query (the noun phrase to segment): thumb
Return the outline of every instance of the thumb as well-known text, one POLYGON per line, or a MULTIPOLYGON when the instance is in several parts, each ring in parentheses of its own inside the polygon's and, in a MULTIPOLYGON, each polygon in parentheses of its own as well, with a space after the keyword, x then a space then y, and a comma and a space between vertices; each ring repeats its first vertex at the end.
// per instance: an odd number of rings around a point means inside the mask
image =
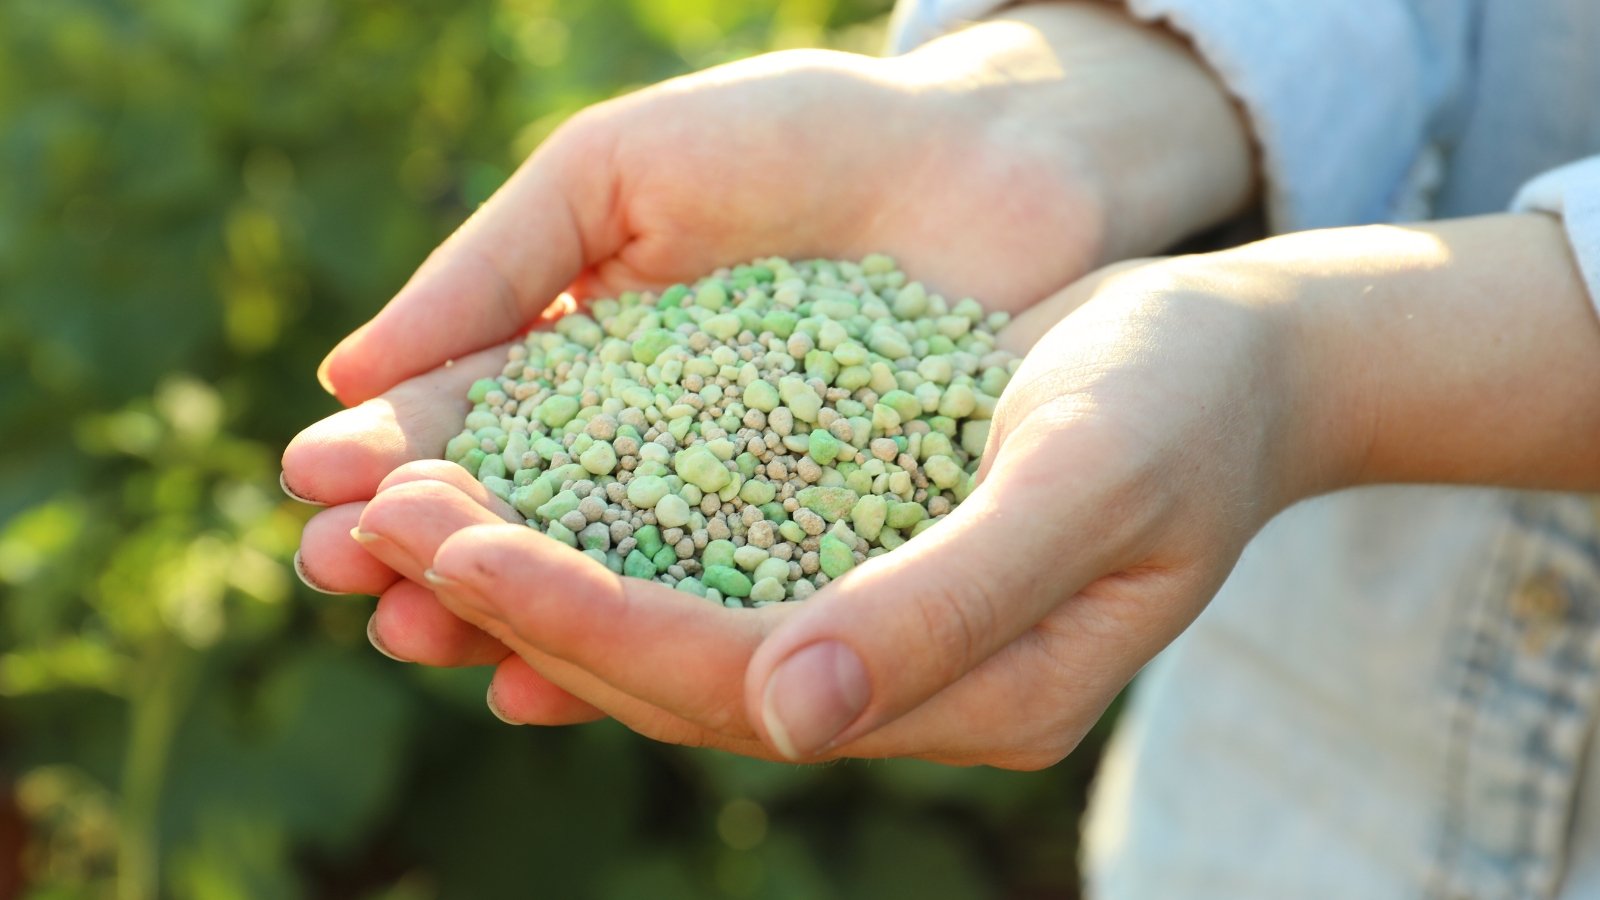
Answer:
MULTIPOLYGON (((828 585, 766 639, 751 659, 745 686, 746 711, 774 749, 794 761, 818 756, 893 721, 950 685, 1043 618, 1051 610, 1110 569, 1104 548, 1119 544, 1090 525, 1102 499, 1076 485, 1068 492, 1060 470, 1075 468, 1070 459, 1051 459, 1039 449, 1002 454, 985 482, 946 519, 893 552, 872 559, 828 585)), ((1018 433, 1008 443, 1029 442, 1018 433)))
POLYGON ((607 125, 579 119, 560 130, 512 175, 506 183, 428 258, 408 282, 377 315, 338 344, 318 367, 318 378, 325 389, 349 405, 372 398, 408 378, 430 370, 450 360, 507 339, 524 328, 590 264, 613 253, 620 240, 612 226, 612 171, 604 164, 613 132, 607 125))

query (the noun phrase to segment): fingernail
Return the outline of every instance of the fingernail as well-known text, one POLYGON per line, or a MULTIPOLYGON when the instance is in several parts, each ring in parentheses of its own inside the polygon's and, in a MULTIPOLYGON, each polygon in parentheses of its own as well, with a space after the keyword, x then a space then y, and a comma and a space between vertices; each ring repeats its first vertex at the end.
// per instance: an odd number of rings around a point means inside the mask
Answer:
POLYGON ((304 565, 301 551, 297 550, 293 558, 293 567, 295 572, 304 585, 313 590, 322 594, 340 596, 343 592, 331 590, 320 585, 310 576, 304 565))
POLYGON ((324 507, 328 505, 321 502, 301 495, 294 491, 288 484, 285 476, 281 471, 279 481, 282 492, 290 498, 298 502, 313 506, 324 507))
POLYGON ((477 592, 460 582, 442 575, 430 568, 423 571, 423 579, 439 595, 448 599, 447 606, 453 605, 466 608, 487 616, 493 617, 496 611, 483 602, 477 592))
POLYGON ((392 565, 397 565, 400 558, 409 556, 408 552, 402 547, 380 534, 365 531, 358 526, 350 530, 350 536, 368 552, 379 559, 385 559, 392 565))
POLYGON ((502 712, 496 701, 494 684, 491 682, 486 694, 486 703, 490 711, 497 719, 506 724, 515 726, 523 724, 512 719, 502 712))
POLYGON ((445 590, 459 591, 462 587, 461 583, 441 575, 434 570, 430 568, 423 571, 424 578, 430 585, 445 590))
POLYGON ((379 636, 377 630, 376 613, 369 620, 366 631, 370 644, 382 655, 396 662, 409 663, 410 661, 397 656, 387 648, 379 636))
POLYGON ((836 641, 824 641, 799 650, 778 666, 767 682, 763 702, 763 722, 777 750, 789 759, 798 761, 826 750, 866 707, 871 696, 865 668, 855 651, 836 641))
POLYGON ((323 389, 329 394, 337 397, 336 391, 331 381, 329 370, 330 370, 333 351, 319 363, 316 373, 317 380, 323 389))

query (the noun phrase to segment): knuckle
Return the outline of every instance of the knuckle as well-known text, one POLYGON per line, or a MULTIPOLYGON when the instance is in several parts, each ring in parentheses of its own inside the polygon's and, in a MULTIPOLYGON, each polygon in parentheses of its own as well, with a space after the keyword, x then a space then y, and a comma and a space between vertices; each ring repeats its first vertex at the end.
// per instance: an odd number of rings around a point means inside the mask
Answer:
POLYGON ((456 270, 472 283, 481 286, 486 297, 493 298, 488 308, 498 314, 505 324, 512 327, 521 327, 533 318, 536 309, 531 298, 524 296, 517 288, 517 283, 504 261, 484 247, 470 240, 459 239, 460 231, 436 252, 441 252, 449 245, 450 251, 445 267, 460 267, 456 270))
POLYGON ((400 483, 380 493, 368 502, 362 516, 363 525, 398 523, 409 521, 415 506, 450 499, 460 493, 452 486, 436 480, 418 480, 400 483))
POLYGON ((953 680, 976 664, 984 653, 998 613, 998 599, 983 579, 964 576, 944 579, 915 602, 921 618, 921 626, 933 655, 939 675, 946 681, 953 680))
POLYGON ((471 476, 460 465, 441 459, 425 459, 411 461, 403 464, 390 473, 380 484, 378 490, 382 492, 398 485, 426 481, 440 482, 458 487, 465 487, 471 476))

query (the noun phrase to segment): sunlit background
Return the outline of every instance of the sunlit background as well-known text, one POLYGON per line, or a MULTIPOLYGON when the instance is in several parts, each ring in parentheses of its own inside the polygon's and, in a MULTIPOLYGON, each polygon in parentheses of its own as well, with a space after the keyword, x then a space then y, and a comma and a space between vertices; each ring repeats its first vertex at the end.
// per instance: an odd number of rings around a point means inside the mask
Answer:
POLYGON ((297 429, 335 409, 312 375, 323 352, 385 301, 425 255, 564 117, 589 103, 674 74, 776 47, 824 45, 873 52, 880 46, 888 0, 6 0, 0 4, 0 800, 0 900, 12 898, 892 898, 1074 898, 1077 819, 1100 732, 1056 770, 1034 776, 886 762, 805 769, 654 745, 610 723, 556 731, 502 726, 483 707, 488 671, 439 671, 387 662, 364 639, 370 599, 317 596, 295 580, 289 563, 307 512, 278 493, 277 455, 297 429))

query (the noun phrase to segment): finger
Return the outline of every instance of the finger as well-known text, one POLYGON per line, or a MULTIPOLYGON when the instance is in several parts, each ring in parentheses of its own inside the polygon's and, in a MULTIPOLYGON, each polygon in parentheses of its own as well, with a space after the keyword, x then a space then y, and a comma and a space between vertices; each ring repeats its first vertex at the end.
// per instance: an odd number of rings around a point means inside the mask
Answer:
POLYGON ((384 490, 365 505, 353 535, 366 550, 412 581, 425 584, 424 574, 439 546, 456 531, 478 524, 504 524, 505 520, 454 485, 440 481, 425 480, 399 483, 384 490))
MULTIPOLYGON (((751 734, 741 703, 741 680, 751 652, 782 613, 777 605, 760 610, 726 608, 655 582, 617 576, 596 561, 525 526, 470 527, 449 537, 435 555, 429 582, 445 605, 519 650, 523 646, 585 671, 620 693, 714 732, 748 739, 751 734)), ((623 716, 593 696, 581 695, 614 715, 623 716)), ((536 660, 541 670, 555 678, 555 672, 536 660)))
POLYGON ((830 583, 766 641, 753 657, 745 683, 746 710, 771 745, 788 759, 809 759, 891 722, 955 682, 1094 579, 1117 568, 1109 550, 1133 545, 1130 536, 1115 534, 1114 498, 1062 476, 1063 471, 1116 472, 1057 447, 1045 453, 1035 428, 1011 435, 990 477, 946 519, 893 552, 874 558, 830 583))
MULTIPOLYGON (((1154 649, 1125 647, 1132 629, 1113 627, 1095 604, 1085 604, 1057 612, 1059 623, 1037 627, 912 713, 826 755, 876 758, 914 756, 951 764, 986 764, 1018 769, 1037 769, 1056 763, 1072 749, 1118 690, 1154 649), (1065 633, 1078 636, 1075 643, 1063 643, 1065 633)), ((762 759, 782 758, 760 742, 739 735, 749 733, 741 724, 718 723, 720 731, 685 719, 617 688, 582 668, 539 650, 504 623, 506 616, 482 613, 464 603, 459 584, 443 591, 444 598, 465 617, 472 617, 537 667, 548 680, 650 738, 676 744, 714 747, 762 759)), ((626 647, 635 628, 658 644, 663 624, 644 607, 641 614, 608 623, 607 634, 626 647)), ((519 592, 527 602, 537 602, 522 586, 549 582, 548 573, 521 572, 509 589, 519 592)), ((699 647, 681 629, 673 642, 690 658, 700 656, 699 647)), ((648 682, 658 669, 676 670, 684 663, 650 661, 638 676, 648 682)), ((504 717, 516 721, 540 721, 531 713, 521 715, 507 711, 504 717)), ((635 680, 611 672, 611 680, 630 684, 635 680)), ((633 690, 650 696, 655 692, 635 686, 633 690)), ((672 691, 662 690, 654 699, 667 698, 672 691)), ((1115 607, 1128 607, 1123 598, 1116 598, 1115 607)), ((441 568, 455 564, 440 560, 441 568)))
POLYGON ((346 404, 361 402, 454 357, 471 353, 512 336, 529 323, 591 263, 610 256, 623 241, 613 224, 613 174, 606 162, 611 158, 611 129, 593 116, 558 131, 482 206, 428 258, 398 294, 374 318, 339 343, 319 367, 318 379, 346 404))
POLYGON ((495 629, 496 636, 554 684, 593 706, 630 729, 650 739, 674 745, 713 748, 765 760, 779 760, 748 728, 730 727, 723 731, 693 722, 617 688, 588 671, 528 645, 497 620, 486 620, 479 624, 486 630, 495 629))
POLYGON ((508 724, 543 725, 547 726, 577 724, 607 718, 605 713, 552 683, 519 656, 511 654, 499 663, 488 690, 486 699, 488 707, 495 716, 508 724))
MULTIPOLYGON (((454 464, 430 460, 404 466, 386 479, 368 526, 380 530, 366 543, 380 547, 407 570, 414 569, 414 554, 431 554, 443 535, 472 522, 502 521, 501 515, 515 517, 510 509, 454 464), (395 523, 410 524, 408 517, 422 496, 450 498, 421 520, 424 527, 391 528, 395 523)), ((503 663, 511 652, 499 641, 444 609, 430 590, 406 580, 385 593, 368 627, 373 645, 392 658, 436 666, 470 666, 503 663)), ((601 713, 530 671, 513 671, 510 694, 521 710, 532 709, 539 718, 527 720, 550 724, 593 720, 601 713)))
POLYGON ((444 608, 427 588, 410 580, 402 580, 382 593, 368 626, 368 638, 379 651, 394 660, 438 667, 458 667, 494 665, 511 653, 503 644, 457 617, 444 608))
POLYGON ((336 504, 372 498, 383 478, 403 464, 417 459, 442 457, 446 442, 460 431, 469 406, 467 392, 474 380, 499 374, 507 362, 506 344, 462 358, 395 387, 382 396, 335 414, 304 429, 289 444, 282 457, 283 485, 297 496, 322 504, 336 504))
MULTIPOLYGON (((692 639, 692 630, 650 615, 620 616, 619 605, 606 603, 595 591, 571 580, 561 566, 547 573, 519 558, 510 582, 495 584, 514 610, 518 602, 553 588, 559 598, 577 602, 563 611, 571 620, 562 629, 548 628, 547 643, 582 664, 559 658, 513 630, 506 619, 523 629, 537 630, 532 618, 513 614, 502 620, 452 601, 435 583, 434 590, 460 618, 491 634, 539 667, 551 680, 647 736, 674 743, 715 747, 770 756, 745 726, 743 739, 717 731, 731 720, 743 721, 738 704, 739 673, 756 639, 742 635, 743 652, 729 655, 724 665, 692 639), (720 706, 713 709, 692 670, 696 665, 717 669, 721 692, 712 695, 720 706), (641 668, 626 664, 639 646, 651 649, 641 668), (678 629, 686 640, 662 645, 661 629, 678 629), (658 705, 660 701, 710 722, 713 728, 658 705), (600 662, 608 648, 616 653, 608 662, 600 662), (663 679, 662 671, 676 672, 676 678, 663 679), (587 626, 577 619, 590 616, 587 626)), ((406 523, 446 523, 457 526, 464 516, 473 517, 472 501, 448 485, 434 482, 405 484, 386 489, 370 504, 378 510, 365 519, 363 527, 383 532, 377 551, 408 572, 430 557, 438 564, 435 526, 411 527, 406 523)), ((560 556, 591 565, 615 586, 629 586, 620 602, 632 602, 634 590, 649 595, 638 607, 648 613, 660 609, 685 610, 675 603, 687 600, 690 612, 738 613, 693 597, 649 582, 618 578, 595 562, 523 526, 508 528, 511 536, 564 551, 560 556), (675 605, 657 607, 663 596, 675 605)))
POLYGON ((402 465, 383 479, 378 488, 379 493, 402 484, 421 482, 434 482, 449 485, 500 519, 521 525, 525 520, 512 506, 489 490, 485 485, 459 465, 440 459, 422 459, 402 465))
POLYGON ((326 593, 380 595, 400 578, 394 569, 372 556, 352 538, 351 530, 356 527, 365 504, 357 502, 344 504, 320 511, 308 521, 303 530, 300 550, 296 554, 296 571, 304 582, 314 589, 326 593))
MULTIPOLYGON (((778 758, 771 749, 752 739, 743 718, 702 699, 728 680, 745 651, 733 653, 731 662, 692 671, 708 658, 703 648, 728 638, 714 627, 684 626, 682 612, 653 602, 673 599, 677 592, 611 605, 603 583, 598 591, 564 578, 559 566, 541 565, 520 553, 523 535, 545 545, 555 543, 527 529, 474 527, 450 537, 448 546, 491 530, 517 548, 509 560, 496 560, 492 545, 467 552, 444 545, 433 563, 441 570, 500 571, 490 583, 500 603, 467 595, 459 582, 435 590, 456 613, 475 622, 536 666, 547 680, 647 736, 672 743, 716 747, 760 758, 778 758), (578 639, 564 638, 561 628, 547 628, 540 611, 526 608, 545 600, 549 588, 595 614, 587 629, 578 621, 567 627, 578 639), (687 673, 685 684, 663 682, 662 673, 687 673), (585 666, 551 655, 544 647, 558 647, 585 666), (692 721, 663 706, 676 708, 698 718, 692 721), (660 652, 653 656, 636 651, 640 645, 660 652)), ((913 755, 955 764, 989 764, 1029 770, 1051 764, 1065 755, 1156 645, 1129 647, 1130 637, 1149 630, 1119 627, 1116 610, 1139 608, 1124 596, 1098 600, 1092 591, 1053 615, 1062 621, 1037 626, 913 712, 825 755, 880 757, 913 755), (1075 635, 1076 641, 1051 654, 1049 647, 1063 644, 1062 635, 1075 635)), ((762 610, 726 610, 734 616, 798 613, 805 604, 789 604, 762 610)), ((592 561, 559 545, 554 552, 584 563, 592 561)), ((716 613, 720 608, 696 600, 690 608, 716 613)), ((651 585, 629 579, 614 579, 620 586, 651 585)), ((516 721, 540 721, 533 716, 507 715, 516 721)), ((756 622, 760 633, 776 623, 756 622)), ((418 505, 413 515, 429 515, 418 505)))
MULTIPOLYGON (((763 759, 782 758, 756 739, 738 711, 729 712, 728 704, 737 702, 739 680, 729 676, 737 670, 749 641, 740 631, 723 634, 711 614, 697 627, 695 612, 717 613, 719 608, 697 600, 685 611, 662 605, 677 595, 618 598, 604 583, 587 585, 564 577, 560 557, 591 562, 565 547, 553 546, 556 566, 530 557, 526 546, 555 543, 526 529, 475 527, 453 535, 435 558, 435 589, 443 602, 511 647, 554 683, 650 738, 677 744, 715 747, 763 759), (535 605, 571 599, 568 615, 579 616, 569 626, 552 628, 553 617, 535 605), (720 664, 707 664, 707 650, 731 639, 736 649, 720 664), (718 703, 714 698, 719 685, 728 685, 735 696, 718 703), (586 628, 580 618, 585 607, 595 617, 586 628), (494 541, 476 537, 493 532, 494 541)), ((1040 689, 1074 662, 1049 658, 1042 638, 1031 633, 913 713, 828 754, 865 757, 918 756, 949 763, 1038 768, 1060 759, 1082 736, 1059 726, 1065 714, 1098 699, 1101 705, 1067 720, 1087 727, 1137 665, 1081 667, 1066 680, 1083 691, 1075 708, 1058 692, 1040 689), (1097 691, 1097 678, 1112 686, 1097 691)), ((735 616, 762 616, 775 622, 752 622, 760 634, 804 604, 790 604, 760 610, 727 610, 735 616)), ((1092 646, 1111 646, 1099 628, 1075 627, 1092 646)), ((1136 658, 1136 654, 1101 653, 1095 663, 1136 658)), ((650 583, 615 578, 623 588, 650 583)))
MULTIPOLYGON (((617 688, 588 670, 536 648, 510 629, 503 621, 486 616, 461 603, 450 607, 465 619, 472 620, 487 633, 491 633, 549 682, 645 737, 674 745, 715 748, 756 758, 774 760, 778 758, 746 728, 719 730, 686 719, 617 688)), ((435 591, 461 591, 461 585, 446 580, 433 583, 435 591)))
MULTIPOLYGON (((454 531, 476 524, 506 521, 459 487, 443 481, 405 481, 400 479, 424 474, 431 468, 439 468, 441 477, 455 478, 448 468, 453 464, 439 462, 409 467, 393 476, 397 481, 364 506, 356 533, 363 549, 417 585, 424 584, 423 572, 437 547, 454 531)), ((499 661, 509 652, 498 641, 443 608, 428 590, 420 594, 407 590, 401 596, 403 603, 392 613, 381 604, 375 620, 385 647, 402 659, 440 666, 482 665, 499 661)))

